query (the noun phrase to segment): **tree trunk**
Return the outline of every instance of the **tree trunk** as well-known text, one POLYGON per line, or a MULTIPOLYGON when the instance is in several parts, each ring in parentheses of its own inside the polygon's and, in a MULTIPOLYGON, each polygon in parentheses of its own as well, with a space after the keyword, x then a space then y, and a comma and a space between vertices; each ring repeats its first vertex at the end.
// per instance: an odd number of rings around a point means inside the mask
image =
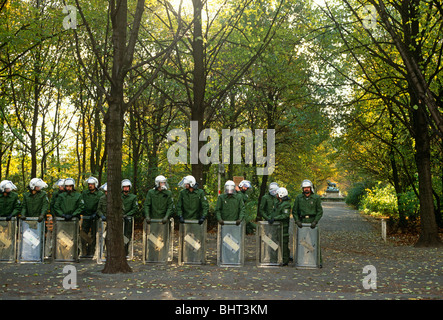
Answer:
POLYGON ((109 108, 105 116, 106 134, 106 144, 108 152, 107 181, 107 236, 106 240, 107 252, 106 263, 102 273, 122 273, 133 272, 127 262, 123 236, 121 186, 122 170, 121 172, 122 160, 122 149, 124 117, 124 106, 123 93, 125 73, 124 68, 125 68, 124 61, 126 52, 127 12, 127 0, 110 1, 113 33, 112 39, 114 51, 113 55, 112 80, 110 94, 108 101, 109 108))
MULTIPOLYGON (((195 142, 198 149, 196 153, 195 150, 191 150, 190 154, 192 167, 192 174, 201 188, 205 182, 203 180, 203 164, 200 162, 198 153, 205 142, 198 141, 199 135, 204 125, 204 113, 205 109, 204 107, 205 85, 206 84, 205 73, 203 40, 202 29, 202 9, 203 5, 201 0, 193 0, 194 14, 194 31, 192 47, 193 47, 193 58, 194 62, 193 79, 193 104, 191 110, 191 121, 197 121, 198 125, 198 132, 193 136, 197 138, 195 142)), ((193 137, 191 135, 191 147, 193 143, 192 141, 193 137)))

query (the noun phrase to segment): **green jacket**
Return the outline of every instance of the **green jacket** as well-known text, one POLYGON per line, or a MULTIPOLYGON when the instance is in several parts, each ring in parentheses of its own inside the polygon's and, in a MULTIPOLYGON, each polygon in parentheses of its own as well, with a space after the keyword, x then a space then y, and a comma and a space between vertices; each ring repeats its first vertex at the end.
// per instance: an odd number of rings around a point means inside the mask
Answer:
POLYGON ((200 189, 194 190, 191 193, 188 189, 184 189, 180 191, 178 200, 177 205, 177 213, 178 217, 182 217, 186 219, 196 220, 207 216, 209 207, 208 201, 207 201, 204 190, 200 189))
POLYGON ((145 218, 150 219, 162 219, 170 217, 173 213, 173 208, 172 192, 168 190, 163 190, 159 191, 158 189, 150 189, 147 194, 145 200, 143 209, 145 218))
POLYGON ((321 218, 323 214, 323 211, 321 203, 321 198, 316 194, 311 194, 308 198, 302 193, 295 198, 293 206, 293 216, 296 222, 300 221, 303 223, 310 223, 314 222, 318 223, 321 218))
POLYGON ((261 216, 264 220, 269 220, 273 214, 274 209, 278 202, 277 198, 267 193, 261 199, 259 208, 259 212, 261 216))
POLYGON ((226 221, 230 221, 243 220, 245 216, 245 206, 242 197, 237 194, 230 195, 222 194, 218 197, 215 211, 216 213, 216 217, 218 221, 222 220, 226 221))
MULTIPOLYGON (((103 194, 99 200, 98 206, 97 209, 97 215, 101 218, 106 217, 107 211, 107 195, 103 193, 103 194)), ((125 205, 123 201, 122 203, 122 211, 124 214, 125 210, 125 205)))
POLYGON ((49 201, 46 191, 42 190, 33 194, 30 192, 25 193, 23 197, 23 203, 21 213, 21 217, 45 217, 48 210, 49 205, 49 201))
POLYGON ((64 215, 70 215, 74 217, 79 217, 84 210, 84 202, 81 194, 75 191, 69 192, 71 193, 65 192, 61 193, 57 198, 55 205, 55 211, 57 216, 61 217, 64 215))
POLYGON ((133 216, 138 212, 138 208, 137 197, 135 194, 130 194, 129 192, 126 196, 123 192, 122 194, 122 199, 124 210, 124 215, 127 216, 133 216))
POLYGON ((284 200, 280 202, 277 198, 277 202, 275 206, 272 214, 271 219, 282 222, 283 225, 289 225, 289 220, 291 212, 291 205, 289 200, 284 200))
POLYGON ((97 189, 92 192, 91 193, 89 189, 83 191, 81 195, 84 202, 84 208, 82 214, 88 216, 94 215, 97 211, 98 204, 100 199, 104 194, 104 192, 100 190, 97 190, 97 189))
POLYGON ((21 204, 17 193, 13 192, 10 192, 9 194, 5 196, 3 192, 0 195, 0 217, 16 216, 20 214, 21 208, 21 204))
POLYGON ((50 211, 51 215, 55 216, 56 215, 55 210, 55 204, 57 199, 59 195, 63 193, 65 191, 55 190, 52 194, 50 202, 50 211))

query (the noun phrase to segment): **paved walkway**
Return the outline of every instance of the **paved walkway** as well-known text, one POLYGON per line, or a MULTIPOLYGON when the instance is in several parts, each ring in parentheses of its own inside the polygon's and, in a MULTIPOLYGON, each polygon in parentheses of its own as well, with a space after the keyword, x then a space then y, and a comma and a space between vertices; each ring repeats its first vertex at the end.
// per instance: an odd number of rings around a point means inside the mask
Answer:
POLYGON ((349 208, 344 203, 324 202, 324 218, 320 221, 323 268, 312 270, 296 270, 292 264, 286 267, 270 268, 256 268, 255 247, 255 236, 247 236, 247 246, 245 266, 240 268, 221 268, 216 265, 216 234, 208 234, 208 264, 203 266, 179 266, 175 255, 173 263, 166 265, 142 265, 141 260, 140 238, 137 241, 135 261, 129 262, 134 272, 130 274, 107 275, 101 273, 103 266, 86 260, 76 264, 78 289, 65 290, 62 285, 64 277, 63 268, 67 263, 21 264, 0 264, 0 299, 166 299, 199 300, 216 299, 242 300, 332 299, 366 300, 371 299, 443 299, 443 250, 416 248, 409 246, 400 247, 382 241, 379 230, 368 222, 356 211, 349 208), (375 267, 376 275, 376 289, 364 289, 363 280, 368 274, 363 273, 363 268, 369 265, 375 267))

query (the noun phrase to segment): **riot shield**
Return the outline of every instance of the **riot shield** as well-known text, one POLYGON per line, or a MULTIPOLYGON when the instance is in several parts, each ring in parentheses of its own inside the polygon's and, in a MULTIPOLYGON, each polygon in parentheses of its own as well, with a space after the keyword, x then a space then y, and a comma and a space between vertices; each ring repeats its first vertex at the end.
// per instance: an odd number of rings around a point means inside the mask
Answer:
POLYGON ((257 231, 256 249, 257 259, 257 267, 280 266, 282 263, 282 252, 283 230, 283 225, 279 222, 275 222, 271 225, 266 221, 259 221, 257 231))
POLYGON ((309 223, 303 223, 301 228, 295 226, 294 229, 295 229, 294 234, 296 234, 295 249, 295 267, 300 269, 304 269, 321 268, 320 244, 319 233, 318 225, 313 229, 311 228, 309 223))
MULTIPOLYGON (((106 236, 107 232, 106 228, 107 226, 107 222, 102 220, 103 219, 98 219, 97 222, 96 245, 96 248, 94 257, 99 265, 106 261, 106 236)), ((124 219, 122 220, 124 236, 124 242, 126 253, 127 259, 132 259, 133 255, 133 232, 134 228, 133 223, 133 219, 132 217, 129 219, 124 219), (128 231, 128 230, 130 230, 130 235, 128 231)))
POLYGON ((198 224, 198 220, 185 220, 185 223, 180 223, 179 228, 179 254, 178 261, 180 265, 187 264, 206 264, 206 239, 207 223, 206 219, 202 224, 198 224))
POLYGON ((106 238, 106 226, 107 222, 102 220, 103 219, 98 219, 97 222, 96 244, 95 257, 98 264, 103 264, 106 260, 106 246, 105 242, 106 238))
POLYGON ((19 221, 19 229, 18 252, 17 261, 21 263, 30 262, 43 262, 44 258, 44 247, 45 225, 45 221, 39 222, 37 217, 27 217, 26 221, 22 220, 19 221))
POLYGON ((150 263, 167 263, 168 261, 172 261, 173 253, 173 242, 172 238, 173 234, 173 219, 172 217, 168 223, 163 224, 161 219, 151 219, 151 222, 148 224, 144 219, 143 232, 143 263, 149 262, 150 263))
POLYGON ((124 242, 126 254, 127 259, 132 260, 133 258, 133 253, 134 245, 133 247, 134 241, 133 242, 134 234, 134 218, 132 217, 125 217, 123 223, 124 221, 123 229, 124 227, 124 242))
POLYGON ((15 262, 16 258, 16 249, 17 241, 16 243, 17 235, 17 222, 15 217, 11 218, 9 222, 3 216, 0 220, 0 261, 5 262, 15 262))
POLYGON ((67 221, 63 218, 59 217, 56 217, 54 226, 53 247, 53 261, 58 262, 79 262, 78 255, 79 229, 79 223, 78 219, 74 219, 67 221))
POLYGON ((243 222, 237 226, 235 221, 224 221, 224 225, 219 224, 218 228, 217 241, 217 262, 218 266, 225 267, 239 267, 244 265, 244 255, 245 247, 244 243, 245 233, 245 223, 243 222))
POLYGON ((79 254, 80 258, 91 258, 95 256, 96 245, 97 233, 97 220, 95 216, 91 216, 83 215, 80 221, 79 226, 79 245, 80 245, 79 249, 80 253, 79 254))

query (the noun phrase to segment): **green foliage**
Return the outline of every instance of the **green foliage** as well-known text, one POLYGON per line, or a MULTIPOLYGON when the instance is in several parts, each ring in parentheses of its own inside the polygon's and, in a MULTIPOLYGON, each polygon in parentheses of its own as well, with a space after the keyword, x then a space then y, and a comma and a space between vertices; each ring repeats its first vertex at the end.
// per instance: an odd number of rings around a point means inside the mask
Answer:
POLYGON ((360 209, 365 213, 370 214, 376 216, 386 216, 396 218, 398 218, 398 214, 397 199, 395 191, 393 187, 389 185, 385 186, 380 183, 370 189, 366 189, 366 194, 362 197, 360 205, 360 209))

